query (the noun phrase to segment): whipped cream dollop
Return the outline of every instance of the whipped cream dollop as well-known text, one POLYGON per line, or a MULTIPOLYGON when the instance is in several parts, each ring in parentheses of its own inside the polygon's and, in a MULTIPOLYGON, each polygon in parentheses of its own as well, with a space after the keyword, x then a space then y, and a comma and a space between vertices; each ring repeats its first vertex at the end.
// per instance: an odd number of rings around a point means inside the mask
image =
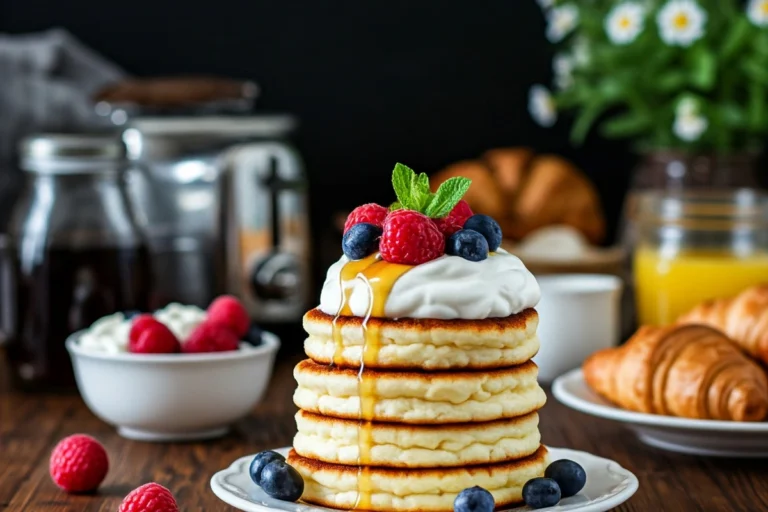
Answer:
MULTIPOLYGON (((384 310, 386 318, 475 319, 506 317, 536 306, 540 298, 540 289, 534 277, 519 258, 500 249, 481 262, 472 262, 457 256, 445 255, 426 263, 412 267, 396 281, 387 299, 384 310)), ((352 279, 340 285, 341 269, 350 261, 346 256, 330 266, 321 294, 319 309, 328 315, 335 315, 339 312, 343 299, 342 285, 345 291, 350 288, 348 305, 355 316, 366 317, 370 309, 371 294, 368 284, 361 278, 352 279)))
MULTIPOLYGON (((127 317, 122 313, 118 312, 98 319, 81 335, 79 342, 80 346, 85 349, 98 352, 117 353, 128 351, 128 338, 132 323, 132 319, 127 317)), ((154 317, 169 328, 180 341, 184 341, 196 327, 206 319, 206 311, 192 305, 187 305, 172 303, 153 313, 154 317)))

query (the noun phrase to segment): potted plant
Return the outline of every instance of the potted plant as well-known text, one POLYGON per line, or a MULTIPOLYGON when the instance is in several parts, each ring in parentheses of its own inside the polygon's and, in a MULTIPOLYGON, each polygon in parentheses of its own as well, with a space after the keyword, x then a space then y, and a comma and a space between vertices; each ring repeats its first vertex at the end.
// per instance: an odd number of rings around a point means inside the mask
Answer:
POLYGON ((543 126, 553 126, 560 112, 570 111, 575 115, 571 132, 572 141, 580 145, 593 128, 609 138, 629 138, 646 157, 636 178, 636 187, 663 187, 675 183, 685 186, 753 186, 754 164, 768 129, 768 0, 578 0, 538 0, 544 9, 547 22, 547 39, 560 47, 553 60, 554 84, 553 89, 537 84, 530 89, 529 108, 534 119, 543 126))

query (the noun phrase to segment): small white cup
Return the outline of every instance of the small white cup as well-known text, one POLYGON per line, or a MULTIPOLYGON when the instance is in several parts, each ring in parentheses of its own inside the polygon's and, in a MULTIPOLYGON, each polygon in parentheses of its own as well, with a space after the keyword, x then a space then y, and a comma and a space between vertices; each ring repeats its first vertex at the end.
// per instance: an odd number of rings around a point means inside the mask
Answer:
POLYGON ((540 350, 533 360, 539 366, 539 381, 547 383, 564 373, 580 366, 587 357, 598 350, 614 346, 618 343, 620 328, 620 301, 623 284, 617 276, 594 274, 563 274, 536 277, 542 292, 541 300, 536 308, 539 314, 538 334, 540 341, 540 350))

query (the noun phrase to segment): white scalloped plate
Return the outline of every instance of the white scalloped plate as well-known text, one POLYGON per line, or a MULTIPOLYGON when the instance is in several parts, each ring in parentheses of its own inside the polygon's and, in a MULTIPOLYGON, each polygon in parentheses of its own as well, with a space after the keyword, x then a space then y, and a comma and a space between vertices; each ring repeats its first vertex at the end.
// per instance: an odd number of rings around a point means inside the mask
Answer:
MULTIPOLYGON (((583 466, 587 474, 587 485, 578 495, 564 499, 556 506, 538 510, 545 511, 560 511, 601 512, 610 510, 629 499, 638 489, 638 481, 634 474, 623 468, 616 462, 579 451, 548 447, 552 460, 567 458, 575 461, 583 466)), ((210 482, 213 492, 224 502, 240 510, 247 512, 269 512, 273 511, 294 512, 339 512, 332 509, 301 503, 293 503, 272 499, 250 480, 249 467, 254 455, 250 455, 237 460, 228 468, 214 474, 210 482)), ((286 456, 289 448, 275 449, 286 456)), ((530 510, 526 506, 507 510, 530 510)))
POLYGON ((620 422, 633 431, 642 442, 657 448, 686 454, 707 456, 764 458, 768 456, 768 422, 746 422, 703 420, 648 414, 624 410, 603 399, 590 389, 586 383, 581 369, 576 369, 557 378, 552 384, 552 392, 556 399, 572 409, 594 416, 620 422))

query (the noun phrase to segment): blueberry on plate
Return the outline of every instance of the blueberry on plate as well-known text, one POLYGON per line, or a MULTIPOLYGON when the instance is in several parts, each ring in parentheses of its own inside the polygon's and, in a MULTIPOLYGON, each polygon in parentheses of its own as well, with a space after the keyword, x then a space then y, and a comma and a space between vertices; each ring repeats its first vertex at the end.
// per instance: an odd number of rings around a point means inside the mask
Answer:
POLYGON ((286 460, 284 456, 274 451, 262 451, 256 455, 251 463, 249 470, 250 477, 255 484, 261 486, 260 480, 264 467, 271 462, 278 460, 282 461, 286 460))
POLYGON ((545 471, 545 477, 550 478, 556 481, 560 488, 562 497, 569 497, 575 495, 583 489, 586 483, 586 473, 582 466, 572 460, 563 459, 552 462, 545 471))
POLYGON ((480 233, 476 231, 468 229, 463 229, 458 231, 449 237, 446 243, 446 254, 459 256, 467 260, 476 262, 488 258, 489 246, 485 237, 480 233))
POLYGON ((352 260, 358 260, 363 258, 376 251, 379 244, 379 239, 382 234, 382 229, 372 224, 366 223, 361 223, 351 226, 348 231, 344 234, 342 241, 342 249, 344 254, 352 260))
POLYGON ((490 216, 482 214, 475 214, 466 221, 463 227, 466 230, 473 230, 482 234, 486 239, 491 252, 496 251, 500 246, 502 239, 502 231, 500 225, 490 216))
POLYGON ((261 488, 270 496, 276 499, 293 502, 297 501, 302 495, 304 488, 304 482, 300 474, 291 466, 283 460, 273 460, 264 467, 261 473, 261 488))
POLYGON ((524 485, 522 493, 524 502, 531 508, 538 509, 556 505, 560 501, 561 495, 561 491, 556 481, 550 478, 543 478, 539 477, 530 480, 524 485))
POLYGON ((493 512, 495 505, 495 501, 491 493, 482 487, 476 486, 471 488, 468 488, 459 493, 454 502, 453 508, 454 512, 493 512))

